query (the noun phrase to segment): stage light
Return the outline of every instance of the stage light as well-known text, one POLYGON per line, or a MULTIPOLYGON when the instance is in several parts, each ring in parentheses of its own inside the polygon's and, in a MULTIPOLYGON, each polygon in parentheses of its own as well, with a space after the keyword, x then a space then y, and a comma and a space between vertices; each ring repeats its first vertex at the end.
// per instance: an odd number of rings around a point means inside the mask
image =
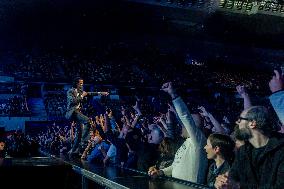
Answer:
POLYGON ((246 11, 251 11, 253 6, 253 3, 252 2, 248 2, 246 5, 246 11))
POLYGON ((226 0, 220 0, 219 2, 219 6, 220 8, 224 8, 226 4, 226 0))
POLYGON ((284 5, 281 5, 280 12, 280 13, 284 13, 284 5))
POLYGON ((184 6, 185 5, 187 0, 178 0, 177 2, 179 6, 184 6))
POLYGON ((273 12, 277 12, 279 10, 280 6, 278 3, 271 3, 271 7, 273 12))
POLYGON ((226 6, 227 9, 232 9, 234 6, 234 1, 230 0, 228 0, 226 6))
POLYGON ((266 2, 265 7, 264 5, 264 10, 267 11, 269 11, 271 9, 270 5, 271 3, 270 2, 266 2))
POLYGON ((198 0, 197 3, 197 7, 200 8, 204 5, 205 2, 202 0, 198 0))
POLYGON ((265 5, 265 1, 261 1, 259 5, 258 10, 263 10, 265 5))
POLYGON ((235 3, 236 9, 241 10, 242 8, 243 2, 241 1, 236 1, 235 3))

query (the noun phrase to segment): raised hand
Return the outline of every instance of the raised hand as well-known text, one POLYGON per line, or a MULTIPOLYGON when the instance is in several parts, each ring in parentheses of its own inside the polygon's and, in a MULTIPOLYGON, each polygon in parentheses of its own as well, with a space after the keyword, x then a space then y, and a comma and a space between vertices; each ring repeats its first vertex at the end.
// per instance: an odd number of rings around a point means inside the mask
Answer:
POLYGON ((134 106, 133 107, 133 108, 137 113, 139 116, 142 115, 140 108, 140 102, 141 101, 137 100, 134 106))
POLYGON ((137 111, 139 108, 139 104, 137 100, 135 104, 133 107, 133 109, 137 111))
POLYGON ((166 117, 165 114, 161 114, 158 118, 157 121, 161 123, 166 121, 166 117))
POLYGON ((246 88, 242 85, 238 85, 236 88, 236 89, 240 96, 245 97, 243 96, 248 94, 247 93, 246 88))
POLYGON ((99 116, 95 116, 95 120, 96 124, 100 125, 98 124, 100 124, 100 120, 99 116))
POLYGON ((162 91, 163 89, 163 91, 168 93, 173 99, 177 97, 176 92, 173 86, 172 82, 166 82, 168 83, 164 83, 161 88, 162 91))
POLYGON ((283 89, 284 87, 284 83, 283 79, 284 81, 283 75, 279 75, 281 74, 276 70, 274 70, 275 75, 272 78, 269 83, 269 86, 272 93, 276 92, 283 89))
POLYGON ((168 111, 175 113, 176 113, 176 111, 174 107, 169 103, 168 104, 168 111))
POLYGON ((162 86, 161 90, 165 91, 163 92, 172 93, 173 91, 173 86, 172 82, 166 82, 168 83, 164 83, 162 86))
POLYGON ((242 98, 243 98, 244 102, 244 109, 246 109, 252 106, 252 104, 250 98, 250 97, 247 92, 245 87, 242 85, 238 85, 236 88, 237 91, 242 98))
POLYGON ((75 121, 73 121, 72 120, 71 127, 75 127, 76 125, 75 121))
POLYGON ((124 117, 126 115, 126 111, 124 107, 122 105, 121 108, 121 112, 124 117))
POLYGON ((202 106, 201 106, 197 108, 201 111, 200 114, 205 117, 209 117, 209 114, 206 109, 202 106))

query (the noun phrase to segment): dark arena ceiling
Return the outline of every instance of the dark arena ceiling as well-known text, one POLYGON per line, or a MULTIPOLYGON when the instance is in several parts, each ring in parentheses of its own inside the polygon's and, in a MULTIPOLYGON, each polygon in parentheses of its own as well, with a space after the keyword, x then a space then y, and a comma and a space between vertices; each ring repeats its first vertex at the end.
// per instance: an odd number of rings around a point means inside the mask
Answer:
POLYGON ((147 35, 156 36, 172 36, 185 39, 198 43, 229 44, 238 45, 246 47, 273 49, 282 50, 284 46, 284 9, 282 1, 272 3, 263 1, 257 1, 219 0, 217 1, 209 0, 107 0, 2 0, 0 3, 0 31, 1 49, 16 48, 23 48, 33 46, 67 45, 74 46, 91 43, 97 40, 107 40, 124 36, 143 36, 147 35))

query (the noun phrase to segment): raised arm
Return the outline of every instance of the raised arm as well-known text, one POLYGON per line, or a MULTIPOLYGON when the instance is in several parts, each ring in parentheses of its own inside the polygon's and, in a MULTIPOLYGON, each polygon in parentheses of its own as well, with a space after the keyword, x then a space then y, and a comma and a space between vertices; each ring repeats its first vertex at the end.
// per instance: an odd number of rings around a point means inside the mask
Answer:
POLYGON ((135 117, 131 124, 131 127, 134 128, 137 123, 139 119, 139 118, 142 114, 140 110, 139 103, 137 100, 136 103, 133 107, 133 108, 136 112, 138 114, 135 114, 135 117))
POLYGON ((236 89, 239 94, 243 99, 244 103, 244 110, 252 106, 252 104, 249 96, 244 86, 240 85, 239 84, 236 88, 236 89))
POLYGON ((104 127, 104 131, 105 133, 111 130, 110 120, 108 116, 108 112, 107 112, 103 115, 104 119, 103 126, 104 127))
POLYGON ((76 124, 74 121, 71 123, 70 131, 70 135, 71 141, 74 141, 75 135, 74 137, 74 132, 76 124))
POLYGON ((197 127, 187 107, 183 100, 177 94, 174 88, 173 89, 173 84, 170 82, 163 84, 161 91, 162 90, 168 93, 171 97, 173 101, 173 104, 177 113, 178 116, 183 124, 194 144, 194 145, 199 146, 201 147, 205 142, 206 140, 204 135, 201 130, 197 127))
POLYGON ((175 129, 176 129, 174 125, 174 116, 175 116, 173 112, 168 107, 168 111, 164 116, 164 114, 160 116, 158 120, 157 121, 161 123, 161 126, 160 127, 166 137, 172 138, 173 139, 178 137, 176 136, 175 135, 175 129))
POLYGON ((207 110, 202 106, 201 105, 198 109, 202 112, 201 113, 204 117, 208 117, 210 121, 216 130, 217 133, 226 134, 226 132, 224 128, 223 128, 219 122, 211 113, 207 112, 207 110))
POLYGON ((159 116, 157 120, 158 121, 156 122, 161 124, 157 124, 161 130, 164 134, 164 136, 169 137, 168 134, 167 129, 168 131, 167 123, 166 125, 165 115, 163 114, 159 116))
POLYGON ((94 95, 107 96, 109 95, 109 92, 87 92, 88 95, 94 95))
POLYGON ((272 78, 269 83, 270 91, 271 89, 272 94, 269 98, 272 105, 274 109, 282 124, 283 126, 284 122, 284 84, 284 80, 283 75, 279 75, 281 74, 276 70, 274 70, 275 75, 272 78))
POLYGON ((131 124, 128 117, 127 117, 125 108, 122 106, 121 109, 121 113, 125 122, 126 125, 130 127, 131 127, 131 124))

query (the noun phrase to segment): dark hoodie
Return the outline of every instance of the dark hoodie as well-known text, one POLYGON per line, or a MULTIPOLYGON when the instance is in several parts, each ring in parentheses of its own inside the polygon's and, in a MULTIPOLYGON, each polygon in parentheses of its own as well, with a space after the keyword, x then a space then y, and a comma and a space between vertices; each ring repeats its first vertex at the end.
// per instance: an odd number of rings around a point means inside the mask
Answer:
POLYGON ((241 188, 248 188, 267 189, 274 188, 272 189, 280 188, 284 188, 284 140, 283 135, 277 134, 270 138, 267 144, 257 158, 253 158, 253 154, 254 148, 250 143, 247 143, 240 148, 236 155, 235 160, 230 171, 230 177, 235 181, 240 183, 241 188))

